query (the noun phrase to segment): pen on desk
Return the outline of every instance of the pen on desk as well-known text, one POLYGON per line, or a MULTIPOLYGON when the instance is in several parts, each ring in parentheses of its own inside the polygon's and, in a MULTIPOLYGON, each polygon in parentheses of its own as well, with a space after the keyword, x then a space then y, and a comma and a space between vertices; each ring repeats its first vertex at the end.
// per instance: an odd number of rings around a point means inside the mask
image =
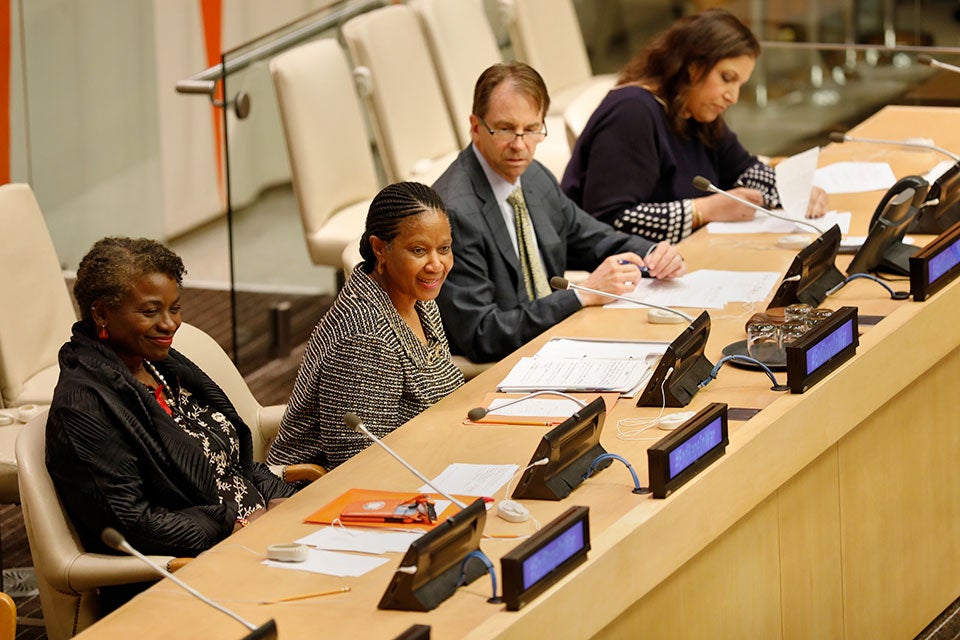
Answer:
POLYGON ((345 593, 350 591, 351 587, 347 586, 338 589, 293 596, 267 601, 261 601, 260 604, 263 605, 281 603, 295 601, 312 598, 345 593))

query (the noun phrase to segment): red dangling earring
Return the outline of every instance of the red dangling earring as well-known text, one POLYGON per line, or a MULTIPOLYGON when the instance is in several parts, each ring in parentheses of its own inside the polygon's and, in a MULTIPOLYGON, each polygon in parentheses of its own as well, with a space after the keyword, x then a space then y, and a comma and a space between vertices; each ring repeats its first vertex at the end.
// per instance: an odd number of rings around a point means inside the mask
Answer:
POLYGON ((99 340, 103 342, 107 341, 109 338, 109 334, 107 330, 106 325, 100 327, 98 335, 99 340))

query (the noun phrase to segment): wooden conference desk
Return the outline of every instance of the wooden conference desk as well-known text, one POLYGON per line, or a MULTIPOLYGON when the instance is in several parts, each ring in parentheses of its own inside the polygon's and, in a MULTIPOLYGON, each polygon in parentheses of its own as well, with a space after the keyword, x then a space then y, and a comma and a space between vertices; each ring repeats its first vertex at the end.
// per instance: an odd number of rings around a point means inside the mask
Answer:
MULTIPOLYGON (((629 473, 619 463, 587 482, 564 502, 528 502, 532 512, 544 524, 573 504, 590 506, 592 546, 588 562, 519 613, 486 603, 491 581, 482 577, 427 614, 376 610, 376 605, 400 558, 359 579, 342 579, 260 566, 267 544, 292 540, 316 529, 301 518, 350 487, 412 490, 421 484, 382 451, 372 447, 179 572, 179 577, 256 623, 275 616, 281 637, 391 638, 415 622, 432 625, 432 638, 805 638, 911 638, 960 594, 960 423, 951 397, 960 374, 960 285, 954 283, 925 302, 891 301, 877 284, 858 279, 829 299, 825 306, 857 305, 862 313, 887 316, 876 326, 863 328, 857 356, 802 396, 772 392, 763 374, 727 367, 693 399, 690 410, 714 401, 763 410, 747 422, 730 422, 730 444, 723 458, 665 501, 632 494, 629 473), (263 607, 258 601, 346 586, 351 593, 263 607)), ((546 334, 495 366, 388 438, 388 443, 430 477, 453 462, 526 464, 543 431, 538 427, 463 426, 463 417, 524 353, 533 353, 547 338, 546 334)), ((238 624, 163 582, 80 635, 84 638, 239 638, 245 632, 238 624)), ((795 253, 774 247, 776 236, 722 236, 697 233, 681 246, 690 267, 784 271, 795 253)), ((879 137, 926 136, 946 147, 960 150, 960 110, 888 108, 853 131, 857 135, 879 137)), ((576 314, 548 334, 671 340, 682 327, 646 324, 645 311, 588 309, 576 314)), ((848 144, 825 149, 824 162, 870 156, 890 162, 898 176, 927 169, 938 159, 926 153, 848 144)), ((617 419, 655 414, 622 400, 608 418, 602 444, 631 460, 645 482, 647 443, 617 440, 617 419)), ((711 314, 714 323, 706 355, 715 363, 723 346, 743 337, 743 324, 753 310, 734 304, 711 314)), ((854 233, 863 231, 880 192, 832 198, 832 206, 855 211, 854 233)), ((499 535, 532 532, 532 524, 509 524, 489 514, 486 532, 499 535)), ((515 540, 485 539, 481 546, 499 568, 499 557, 517 544, 515 540)))

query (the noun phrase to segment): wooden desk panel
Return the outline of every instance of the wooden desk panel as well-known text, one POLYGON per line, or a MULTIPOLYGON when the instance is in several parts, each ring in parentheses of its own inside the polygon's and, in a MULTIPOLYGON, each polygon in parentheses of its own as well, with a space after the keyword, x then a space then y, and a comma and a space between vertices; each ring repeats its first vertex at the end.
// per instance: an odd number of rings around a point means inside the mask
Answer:
MULTIPOLYGON (((534 515, 544 524, 573 504, 590 505, 593 546, 588 562, 519 613, 485 603, 491 583, 483 577, 427 614, 379 611, 375 607, 400 557, 360 579, 344 579, 260 567, 261 554, 268 544, 295 539, 316 529, 301 522, 304 516, 351 486, 412 490, 421 484, 379 449, 368 449, 177 574, 254 622, 275 616, 283 639, 333 633, 353 638, 391 638, 413 623, 431 624, 434 638, 541 638, 636 637, 645 629, 651 637, 909 637, 917 632, 960 593, 960 476, 957 472, 960 444, 950 385, 960 377, 960 324, 947 321, 960 306, 960 287, 952 284, 924 303, 891 301, 877 284, 856 280, 830 299, 825 306, 856 305, 865 313, 887 316, 877 327, 863 327, 858 356, 803 395, 775 393, 762 373, 724 366, 717 379, 699 393, 688 409, 696 410, 715 400, 764 410, 748 422, 730 422, 731 442, 725 457, 666 500, 631 495, 628 471, 617 464, 583 485, 566 502, 527 502, 534 515), (353 587, 346 595, 261 607, 257 601, 344 586, 353 587), (924 478, 916 487, 905 482, 919 468, 924 478)), ((453 461, 525 464, 544 430, 536 427, 464 426, 462 420, 522 354, 534 353, 550 337, 544 334, 387 438, 387 442, 430 477, 453 461)), ((233 638, 243 634, 240 626, 162 582, 80 636, 86 638, 166 638, 185 624, 200 638, 233 638)), ((795 253, 773 247, 776 236, 714 236, 698 232, 680 247, 690 267, 784 271, 795 253)), ((671 340, 683 327, 646 324, 645 311, 590 309, 577 313, 548 334, 671 340)), ((960 136, 955 110, 886 109, 856 130, 861 135, 898 137, 887 130, 906 119, 912 136, 960 136)), ((617 419, 657 414, 622 400, 608 418, 603 446, 631 460, 644 482, 646 442, 623 442, 616 438, 617 419)), ((754 310, 743 304, 715 312, 707 354, 715 363, 724 345, 743 338, 743 324, 754 310)), ((920 165, 916 152, 870 147, 887 155, 898 176, 920 165)), ((857 232, 881 194, 850 198, 857 232)), ((529 533, 532 524, 512 525, 490 515, 488 533, 529 533)), ((481 545, 495 563, 518 542, 487 539, 481 545)), ((824 150, 824 160, 854 157, 849 143, 824 150)))

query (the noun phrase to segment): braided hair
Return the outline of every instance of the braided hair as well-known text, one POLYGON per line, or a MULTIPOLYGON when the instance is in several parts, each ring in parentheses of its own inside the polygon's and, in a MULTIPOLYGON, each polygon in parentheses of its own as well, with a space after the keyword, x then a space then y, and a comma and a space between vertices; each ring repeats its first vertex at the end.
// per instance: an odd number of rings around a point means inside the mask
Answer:
POLYGON ((360 241, 360 252, 363 259, 362 268, 365 273, 373 273, 377 260, 370 241, 370 236, 375 236, 388 244, 399 235, 401 224, 410 217, 432 210, 438 211, 446 215, 446 208, 441 198, 432 188, 418 182, 400 182, 384 187, 372 201, 366 219, 366 227, 360 241))
POLYGON ((159 273, 168 276, 181 286, 186 270, 180 257, 158 242, 146 238, 109 237, 98 240, 81 260, 72 292, 79 307, 82 320, 89 324, 93 323, 92 308, 95 303, 102 302, 109 307, 117 307, 124 294, 131 290, 137 280, 145 275, 159 273))

